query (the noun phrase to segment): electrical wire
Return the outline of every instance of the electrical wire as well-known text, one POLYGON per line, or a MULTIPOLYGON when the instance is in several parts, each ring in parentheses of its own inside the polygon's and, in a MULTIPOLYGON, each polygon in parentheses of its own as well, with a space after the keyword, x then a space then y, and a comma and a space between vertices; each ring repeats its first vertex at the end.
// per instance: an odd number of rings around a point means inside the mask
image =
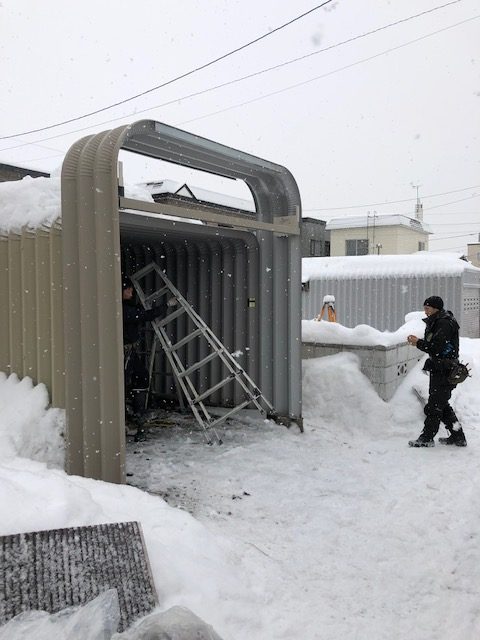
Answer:
POLYGON ((85 114, 43 127, 5 136, 0 136, 0 140, 5 139, 9 139, 43 131, 86 118, 108 110, 136 99, 165 87, 213 65, 222 60, 251 46, 281 30, 332 2, 334 0, 325 0, 324 2, 301 14, 289 21, 238 47, 210 61, 191 70, 162 83, 128 98, 116 102, 85 114))
MULTIPOLYGON (((356 208, 360 208, 372 206, 381 206, 389 204, 395 204, 414 201, 418 199, 414 197, 407 199, 394 201, 390 201, 373 203, 358 205, 352 205, 341 207, 322 208, 302 209, 303 212, 312 211, 328 211, 350 209, 356 208)), ((480 184, 441 193, 427 195, 421 197, 423 199, 442 196, 477 188, 480 188, 480 184)))
POLYGON ((355 62, 322 75, 295 84, 273 92, 268 93, 246 101, 232 105, 228 107, 198 117, 183 121, 177 124, 183 125, 195 122, 213 116, 218 115, 237 108, 248 105, 261 100, 284 93, 288 91, 324 78, 354 67, 358 65, 372 60, 428 38, 443 32, 474 20, 480 18, 480 14, 430 33, 420 37, 361 60, 355 62))
MULTIPOLYGON (((330 49, 334 48, 393 26, 447 6, 452 2, 432 9, 400 20, 359 35, 321 50, 312 53, 248 75, 178 98, 173 99, 158 105, 139 110, 98 123, 34 141, 22 143, 1 149, 0 152, 17 149, 26 146, 37 145, 42 142, 60 138, 69 135, 91 129, 100 127, 107 124, 128 118, 133 115, 137 116, 146 112, 165 107, 209 92, 239 82, 275 69, 295 62, 304 58, 324 52, 330 49)), ((270 94, 267 94, 239 104, 228 107, 224 109, 179 123, 178 124, 186 124, 201 119, 222 113, 231 109, 236 108, 296 87, 331 75, 385 54, 402 47, 450 28, 464 23, 460 22, 407 43, 398 47, 380 53, 367 59, 361 60, 312 79, 298 85, 294 85, 270 94)), ((36 130, 38 132, 64 123, 36 130)), ((310 211, 319 211, 328 209, 310 209, 310 211)), ((465 21, 464 22, 478 18, 480 16, 476 16, 465 21)), ((16 136, 8 136, 0 139, 6 139, 16 136)), ((403 202, 410 201, 410 199, 397 202, 403 202)), ((26 132, 17 135, 24 135, 28 132, 26 132)), ((456 3, 462 0, 455 0, 456 3)), ((366 206, 376 206, 375 205, 365 205, 366 206)), ((65 121, 70 122, 74 120, 65 121)), ((360 207, 364 205, 357 205, 360 207)))
POLYGON ((434 241, 444 241, 450 239, 460 238, 472 236, 477 236, 479 232, 471 232, 473 233, 468 233, 455 235, 444 237, 434 237, 429 239, 429 242, 434 241))

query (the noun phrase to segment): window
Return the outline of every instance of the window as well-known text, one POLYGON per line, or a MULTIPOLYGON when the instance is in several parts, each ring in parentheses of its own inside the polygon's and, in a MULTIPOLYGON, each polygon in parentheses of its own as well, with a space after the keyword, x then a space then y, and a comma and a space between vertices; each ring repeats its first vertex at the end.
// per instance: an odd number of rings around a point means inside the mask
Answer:
POLYGON ((346 240, 346 248, 345 255, 349 256, 364 255, 368 255, 368 239, 357 239, 353 240, 346 240))
POLYGON ((418 251, 425 251, 425 242, 418 241, 418 251))
POLYGON ((322 242, 318 240, 311 239, 310 242, 310 256, 321 256, 323 255, 322 246, 322 242))

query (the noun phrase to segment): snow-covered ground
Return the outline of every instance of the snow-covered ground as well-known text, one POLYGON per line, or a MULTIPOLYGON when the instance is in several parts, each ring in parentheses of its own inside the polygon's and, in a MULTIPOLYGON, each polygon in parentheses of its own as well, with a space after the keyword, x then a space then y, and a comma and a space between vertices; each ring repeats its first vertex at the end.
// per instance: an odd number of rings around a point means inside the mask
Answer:
POLYGON ((347 353, 304 362, 303 382, 305 433, 266 422, 249 413, 231 422, 223 432, 224 445, 209 447, 192 420, 171 414, 149 432, 149 440, 143 444, 128 443, 128 481, 132 486, 119 486, 66 475, 62 470, 61 411, 49 409, 45 387, 0 374, 0 535, 52 528, 131 520, 141 521, 162 610, 175 605, 185 605, 213 626, 225 640, 477 640, 480 636, 480 507, 480 478, 478 452, 480 448, 480 340, 461 340, 461 357, 471 364, 473 376, 454 392, 453 403, 463 424, 469 444, 468 448, 409 449, 406 442, 422 430, 423 409, 412 392, 412 385, 427 386, 427 379, 418 368, 411 372, 390 403, 382 402, 361 372, 355 356, 347 353))

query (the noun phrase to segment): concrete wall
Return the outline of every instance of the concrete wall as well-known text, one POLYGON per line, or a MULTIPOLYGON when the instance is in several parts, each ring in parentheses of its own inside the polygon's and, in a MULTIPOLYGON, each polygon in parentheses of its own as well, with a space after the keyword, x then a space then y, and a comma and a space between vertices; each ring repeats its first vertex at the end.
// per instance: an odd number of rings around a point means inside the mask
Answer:
POLYGON ((396 390, 406 376, 424 356, 417 348, 404 344, 389 347, 379 346, 367 346, 332 344, 314 343, 302 343, 302 359, 328 356, 345 351, 355 353, 360 359, 362 373, 369 379, 380 397, 385 401, 389 401, 393 396, 396 390))

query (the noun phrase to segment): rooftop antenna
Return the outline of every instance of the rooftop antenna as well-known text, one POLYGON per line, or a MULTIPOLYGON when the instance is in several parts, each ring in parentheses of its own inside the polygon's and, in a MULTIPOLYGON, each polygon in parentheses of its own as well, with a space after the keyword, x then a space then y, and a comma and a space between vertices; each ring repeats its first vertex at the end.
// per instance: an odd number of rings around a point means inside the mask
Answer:
POLYGON ((419 189, 422 185, 418 184, 420 185, 412 185, 412 187, 416 189, 417 197, 417 199, 415 207, 415 219, 420 220, 418 221, 423 222, 423 205, 420 200, 419 195, 419 189))

